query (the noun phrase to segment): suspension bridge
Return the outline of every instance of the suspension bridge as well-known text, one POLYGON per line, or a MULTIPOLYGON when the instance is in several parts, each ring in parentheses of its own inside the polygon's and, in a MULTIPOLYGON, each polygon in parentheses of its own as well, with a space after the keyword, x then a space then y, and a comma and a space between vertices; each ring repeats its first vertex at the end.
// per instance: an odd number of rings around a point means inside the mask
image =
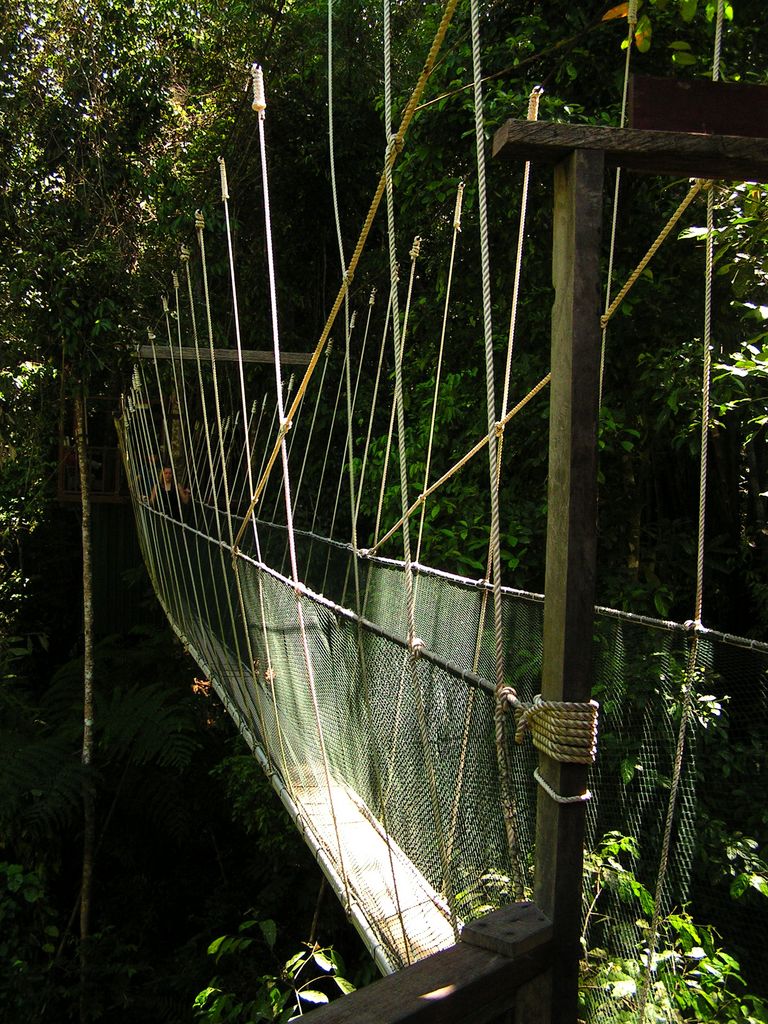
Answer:
MULTIPOLYGON (((143 345, 118 428, 145 561, 168 620, 220 695, 384 974, 391 974, 454 946, 462 935, 483 947, 476 923, 498 907, 534 899, 530 944, 517 944, 518 952, 546 942, 549 974, 536 998, 541 1020, 573 1021, 582 919, 582 850, 612 828, 644 839, 644 865, 656 880, 652 946, 659 914, 686 899, 692 844, 669 851, 673 836, 693 829, 696 780, 690 732, 696 674, 737 668, 749 656, 758 675, 768 668, 768 645, 704 628, 700 586, 690 623, 663 622, 595 606, 597 424, 606 328, 625 291, 609 297, 601 318, 599 265, 604 166, 689 176, 698 181, 658 240, 661 245, 707 178, 768 177, 764 141, 644 129, 578 127, 539 122, 535 89, 526 120, 509 122, 496 134, 495 152, 523 167, 525 190, 532 160, 555 164, 551 372, 514 404, 508 366, 497 396, 484 197, 485 155, 477 4, 472 4, 478 196, 482 260, 487 416, 476 424, 477 442, 455 462, 438 466, 434 435, 462 210, 463 184, 455 194, 442 319, 421 488, 414 501, 408 468, 404 395, 419 239, 411 246, 409 275, 398 269, 392 172, 457 4, 450 2, 397 131, 387 120, 385 165, 354 252, 341 266, 339 290, 313 352, 281 352, 273 260, 266 152, 266 101, 261 70, 253 68, 253 102, 260 144, 273 349, 255 354, 242 346, 226 165, 221 161, 222 242, 228 254, 234 344, 222 349, 208 277, 209 228, 198 212, 195 252, 184 246, 157 324, 143 345), (548 388, 550 405, 546 596, 515 590, 502 578, 500 493, 505 435, 548 388), (482 459, 486 461, 490 515, 488 562, 480 580, 422 563, 430 503, 447 481, 482 459), (383 202, 389 242, 390 279, 378 292, 353 289, 371 226, 383 202), (594 765, 598 710, 592 694, 601 695, 601 732, 637 734, 641 782, 623 782, 608 758, 594 765), (398 489, 401 509, 393 518, 386 494, 398 489), (674 702, 683 709, 677 719, 658 710, 674 702), (632 691, 654 695, 657 705, 632 699, 632 691)), ((633 922, 611 937, 627 954, 639 941, 633 922)), ((514 293, 518 301, 527 198, 524 192, 514 293)), ((702 411, 702 465, 706 467, 707 391, 702 411)), ((648 991, 636 993, 641 1019, 648 991)))

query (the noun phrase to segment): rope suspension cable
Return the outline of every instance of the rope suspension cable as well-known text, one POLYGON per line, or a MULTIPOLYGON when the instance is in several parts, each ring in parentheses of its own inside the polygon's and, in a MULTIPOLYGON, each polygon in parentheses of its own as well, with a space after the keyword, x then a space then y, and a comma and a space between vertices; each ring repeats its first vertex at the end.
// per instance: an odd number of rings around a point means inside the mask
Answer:
MULTIPOLYGON (((265 113, 266 107, 262 70, 257 64, 253 66, 254 108, 257 112, 262 175, 262 187, 274 358, 277 408, 279 421, 279 444, 282 464, 291 571, 296 600, 296 608, 307 683, 312 705, 330 814, 336 843, 339 867, 343 885, 346 908, 351 908, 351 897, 337 818, 329 765, 317 696, 313 662, 307 639, 301 591, 298 587, 299 579, 293 525, 292 501, 285 434, 290 426, 290 418, 286 418, 282 398, 279 331, 272 236, 265 134, 265 113)), ((295 406, 290 413, 295 414, 295 406)), ((233 538, 232 547, 236 546, 233 538)))
MULTIPOLYGON (((214 475, 214 463, 202 370, 197 322, 195 311, 190 266, 190 250, 182 246, 182 258, 186 278, 198 380, 203 421, 203 429, 209 476, 213 480, 214 475)), ((213 378, 220 446, 222 440, 221 435, 220 412, 218 406, 218 392, 216 384, 213 336, 207 281, 204 238, 204 220, 199 212, 194 219, 201 255, 204 296, 212 366, 214 373, 213 378)), ((245 693, 245 681, 243 675, 237 628, 229 588, 225 586, 226 608, 236 646, 238 682, 241 693, 245 693)), ((219 562, 222 579, 226 579, 226 566, 222 544, 223 540, 220 513, 215 491, 212 494, 214 519, 218 544, 219 562)), ((225 636, 224 619, 216 588, 213 587, 220 619, 221 637, 225 636)), ((211 571, 214 579, 213 559, 211 555, 211 571)), ((230 525, 230 541, 231 539, 231 519, 227 519, 230 525)))
MULTIPOLYGON (((337 387, 324 455, 317 489, 310 529, 310 533, 315 537, 315 528, 320 508, 332 439, 344 381, 344 365, 342 365, 341 371, 337 387)), ((304 575, 308 575, 314 548, 314 539, 310 544, 304 575)), ((346 351, 344 357, 346 361, 346 351)))
MULTIPOLYGON (((187 385, 182 354, 183 343, 179 277, 175 270, 172 276, 175 298, 179 367, 179 376, 183 400, 182 435, 185 440, 185 456, 188 466, 189 478, 194 494, 191 504, 195 526, 199 530, 204 523, 204 490, 199 469, 199 460, 194 449, 194 432, 192 426, 187 395, 187 385)), ((185 267, 190 305, 190 323, 192 327, 196 354, 197 348, 196 320, 192 298, 188 264, 190 254, 188 247, 182 246, 180 254, 182 265, 185 267)), ((213 587, 213 602, 220 635, 224 635, 224 619, 222 615, 217 588, 213 587)), ((210 578, 214 578, 213 559, 209 544, 206 548, 210 578)), ((203 595, 209 623, 213 625, 206 593, 208 588, 203 588, 203 595)), ((198 378, 201 384, 199 396, 204 406, 204 393, 202 389, 202 375, 198 360, 198 378)))
MULTIPOLYGON (((288 463, 291 464, 291 455, 296 439, 301 416, 302 407, 299 407, 291 427, 290 434, 290 439, 287 444, 288 463)), ((276 521, 277 512, 283 492, 284 482, 282 478, 278 481, 277 495, 272 513, 272 521, 276 521)), ((287 391, 288 395, 292 392, 294 384, 294 375, 291 373, 287 391)), ((293 505, 296 506, 295 496, 293 505)))
MULTIPOLYGON (((662 842, 659 868, 654 896, 654 910, 649 931, 647 961, 637 1011, 638 1024, 645 1020, 645 1009, 650 994, 651 978, 655 965, 656 948, 662 911, 661 907, 669 863, 672 834, 680 784, 687 731, 692 712, 698 670, 698 661, 703 602, 708 439, 711 418, 710 401, 712 331, 712 303, 714 230, 714 190, 710 182, 707 194, 707 223, 705 257, 705 282, 701 424, 701 437, 695 614, 691 625, 693 636, 684 680, 682 684, 682 708, 670 786, 670 791, 662 842)), ((717 0, 712 76, 714 82, 719 81, 724 13, 724 0, 717 0)))
MULTIPOLYGON (((158 578, 161 585, 161 590, 168 606, 176 611, 180 617, 182 611, 180 591, 177 578, 163 556, 170 548, 171 529, 167 512, 160 509, 160 500, 159 489, 162 472, 156 479, 154 485, 158 500, 158 508, 153 513, 153 520, 156 514, 158 526, 154 534, 163 533, 165 540, 161 546, 158 542, 156 564, 159 570, 158 578)), ((140 409, 140 423, 143 419, 143 427, 145 434, 147 450, 151 449, 151 436, 157 436, 156 431, 151 431, 147 421, 147 410, 151 410, 149 390, 141 365, 140 370, 142 378, 143 391, 146 398, 144 405, 147 409, 140 409)), ((153 338, 152 332, 148 332, 149 340, 153 338)), ((162 394, 160 400, 162 404, 162 394)))
MULTIPOLYGON (((179 359, 181 386, 177 374, 168 298, 163 296, 163 309, 171 363, 174 391, 179 412, 179 421, 181 440, 181 451, 185 471, 183 479, 191 483, 190 466, 190 455, 188 443, 188 414, 183 377, 183 359, 179 359), (180 394, 183 402, 183 409, 180 403, 180 394)), ((198 597, 198 588, 193 585, 193 591, 201 633, 204 623, 212 622, 207 597, 207 588, 202 587, 202 606, 205 610, 204 616, 198 597)), ((198 571, 196 576, 193 571, 187 541, 186 530, 184 534, 190 579, 202 579, 202 566, 198 544, 194 544, 198 571)), ((174 270, 173 281, 176 297, 176 307, 178 330, 181 331, 178 300, 178 276, 174 270)), ((191 503, 193 516, 197 525, 197 507, 194 499, 191 503)))
MULTIPOLYGON (((501 416, 502 422, 507 412, 513 350, 517 319, 527 213, 528 196, 530 184, 530 161, 525 162, 521 194, 521 204, 506 357, 501 416)), ((451 815, 450 837, 451 851, 455 840, 461 794, 463 787, 463 771, 466 759, 472 715, 476 696, 473 690, 469 695, 463 723, 458 782, 451 815)), ((489 591, 485 589, 482 595, 473 660, 473 672, 478 673, 488 603, 489 591)), ((537 119, 540 99, 544 89, 537 85, 530 93, 527 118, 533 122, 537 119)), ((494 485, 498 495, 501 477, 504 434, 502 429, 498 436, 497 471, 494 485)), ((496 700, 494 711, 495 730, 503 737, 504 733, 503 713, 504 705, 496 700)), ((503 784, 509 787, 510 768, 506 740, 501 743, 507 781, 503 784)), ((492 573, 492 545, 490 537, 486 565, 486 578, 490 578, 492 573)))
MULTIPOLYGON (((489 435, 485 434, 470 450, 436 481, 431 485, 411 504, 406 513, 409 517, 418 510, 422 502, 441 487, 465 466, 476 455, 483 450, 489 442, 489 435)), ((549 372, 534 388, 509 411, 504 418, 494 424, 493 436, 498 436, 513 418, 545 387, 550 383, 551 375, 549 372)), ((381 547, 393 536, 402 525, 400 519, 389 531, 368 550, 369 555, 376 554, 381 547)))
MULTIPOLYGON (((392 306, 390 289, 388 296, 378 360, 371 403, 357 494, 354 513, 355 522, 358 521, 369 452, 381 375, 383 360, 390 323, 392 306)), ((375 287, 369 299, 369 316, 375 301, 375 287)))
MULTIPOLYGON (((354 410, 354 398, 351 394, 351 339, 356 323, 356 310, 348 320, 348 327, 345 333, 344 384, 346 396, 347 414, 347 430, 345 440, 345 447, 347 454, 347 474, 345 474, 344 458, 342 460, 333 505, 333 511, 327 540, 333 539, 343 483, 345 475, 354 482, 352 429, 354 410)), ((326 564, 320 590, 325 592, 330 563, 331 549, 329 545, 326 554, 326 564)), ((353 527, 353 549, 356 553, 356 531, 353 527)), ((356 385, 359 380, 359 376, 362 365, 361 361, 358 366, 356 377, 356 385)))
MULTIPOLYGON (((353 278, 367 241, 371 227, 385 190, 387 176, 391 171, 403 146, 408 129, 455 12, 459 0, 447 0, 442 17, 420 76, 404 111, 398 131, 387 148, 385 167, 381 174, 349 265, 299 388, 287 415, 287 420, 290 421, 303 397, 329 336, 345 294, 353 278)), ((279 438, 271 453, 263 474, 252 499, 254 508, 279 453, 279 438)), ((239 535, 236 544, 241 540, 239 535)))
MULTIPOLYGON (((405 516, 402 529, 407 636, 411 657, 408 664, 415 701, 436 836, 444 877, 448 881, 451 876, 435 771, 427 728, 423 694, 417 661, 424 644, 416 635, 415 620, 415 598, 410 539, 409 522, 405 516)), ((400 489, 402 510, 404 515, 408 505, 407 459, 405 429, 403 375, 403 353, 408 323, 405 318, 401 333, 397 284, 398 275, 397 270, 392 166, 387 159, 385 171, 387 231, 390 277, 392 296, 392 324, 395 378, 394 385, 394 402, 397 424, 400 489)), ((384 66, 384 119, 386 139, 389 147, 392 139, 391 22, 390 0, 384 0, 383 10, 384 66)), ((411 249, 411 272, 405 314, 409 316, 416 262, 420 249, 420 239, 416 238, 411 249)), ((451 885, 448 889, 448 899, 454 932, 458 938, 458 928, 455 913, 455 901, 451 885)))
MULTIPOLYGON (((250 452, 249 427, 241 338, 236 279, 229 212, 229 192, 224 157, 219 157, 221 177, 221 196, 224 209, 236 345, 238 354, 238 374, 244 434, 244 452, 250 452)), ((243 632, 256 702, 260 734, 263 738, 267 734, 258 671, 248 627, 248 617, 240 578, 238 557, 233 557, 233 566, 239 606, 243 624, 243 632)), ((262 576, 258 572, 257 581, 262 636, 270 670, 271 668, 270 644, 267 631, 262 576)), ((256 518, 252 513, 252 524, 255 550, 260 560, 261 552, 256 518)), ((230 545, 235 546, 231 523, 231 499, 228 492, 226 496, 230 526, 230 545)), ((253 481, 249 458, 246 466, 249 494, 253 494, 253 481)), ((275 705, 276 720, 279 736, 281 731, 279 718, 275 705)), ((264 753, 272 764, 270 745, 264 753)), ((279 745, 283 751, 282 737, 279 745)), ((283 769, 286 762, 283 757, 283 769)), ((224 477, 226 489, 226 473, 224 477)))
MULTIPOLYGON (((258 443, 262 423, 266 406, 267 394, 265 393, 262 397, 259 415, 255 428, 251 431, 253 439, 250 446, 250 450, 244 450, 243 458, 248 460, 250 467, 248 472, 243 474, 243 479, 237 506, 235 506, 239 509, 243 508, 245 501, 246 488, 248 484, 249 475, 252 476, 253 468, 253 461, 258 443)), ((256 407, 258 403, 255 399, 252 404, 251 423, 255 415, 256 407)))
MULTIPOLYGON (((628 30, 626 44, 626 51, 620 119, 620 127, 624 128, 626 121, 627 104, 631 57, 638 16, 638 0, 629 0, 627 11, 628 30)), ((615 253, 621 176, 621 167, 617 167, 615 171, 614 188, 606 286, 605 309, 606 315, 610 306, 610 301, 615 253)), ((602 404, 603 383, 608 320, 601 324, 601 347, 599 381, 599 408, 602 404)))
MULTIPOLYGON (((504 685, 504 656, 502 630, 500 532, 498 493, 496 489, 497 463, 495 392, 488 233, 486 191, 484 123, 478 1, 471 0, 470 5, 474 88, 475 133, 478 176, 478 208, 480 232, 484 338, 491 517, 490 529, 492 546, 496 687, 498 693, 504 685)), ((515 801, 508 780, 505 761, 503 728, 501 734, 497 723, 496 736, 496 747, 502 786, 502 808, 508 841, 514 887, 517 898, 522 898, 524 890, 523 872, 518 845, 515 801)))
MULTIPOLYGON (((228 479, 217 371, 208 279, 205 240, 205 223, 202 211, 198 211, 195 218, 195 225, 200 249, 203 292, 212 374, 212 387, 219 444, 218 445, 224 496, 224 508, 230 546, 234 547, 234 537, 228 479)), ((245 681, 243 676, 239 632, 228 586, 225 590, 235 648, 239 675, 245 692, 245 681)), ((218 495, 214 491, 214 507, 217 513, 217 526, 219 525, 218 512, 218 495)), ((222 550, 222 568, 225 578, 224 559, 222 550)), ((211 473, 213 478, 214 469, 211 463, 211 473)), ((222 539, 219 526, 219 541, 222 539)))
MULTIPOLYGON (((177 488, 179 479, 176 469, 176 461, 174 457, 172 441, 167 421, 165 406, 155 343, 155 335, 151 331, 147 333, 151 347, 158 395, 160 400, 164 434, 166 438, 168 461, 170 465, 172 477, 172 487, 177 488)), ((173 577, 177 585, 179 600, 179 621, 185 621, 190 617, 184 613, 184 605, 189 606, 189 588, 192 583, 192 594, 197 610, 197 620, 200 621, 200 610, 193 581, 195 577, 192 570, 192 565, 187 544, 186 532, 181 529, 181 540, 186 558, 188 570, 188 574, 183 576, 183 583, 187 598, 182 599, 180 588, 178 582, 178 573, 174 572, 173 577)), ((172 533, 177 557, 180 561, 179 532, 176 528, 168 529, 172 533)), ((161 500, 160 482, 155 484, 158 508, 161 500)), ((181 517, 181 508, 179 503, 178 492, 174 496, 181 517)), ((163 306, 167 310, 167 300, 163 306)))
MULTIPOLYGON (((175 487, 178 481, 173 450, 173 445, 165 414, 165 405, 154 339, 151 335, 151 339, 155 375, 162 412, 167 452, 175 487)), ((202 628, 201 610, 194 581, 201 577, 193 572, 191 560, 188 550, 186 527, 181 523, 181 532, 186 553, 189 576, 184 578, 187 589, 191 583, 198 616, 198 622, 202 628)), ((188 627, 190 618, 181 607, 177 616, 177 622, 182 624, 185 631, 188 627)), ((166 317, 168 338, 172 353, 172 340, 170 329, 168 304, 166 299, 163 306, 166 317)), ((201 645, 206 652, 209 646, 205 641, 205 635, 202 631, 199 636, 194 638, 194 642, 201 645)), ((209 659, 213 665, 218 665, 219 670, 224 669, 220 658, 208 652, 209 659)), ((179 556, 178 530, 173 529, 174 541, 179 556)), ((172 358, 174 386, 176 387, 175 362, 172 358)), ((240 687, 240 699, 245 702, 244 689, 240 687)), ((184 632, 181 637, 184 642, 189 644, 189 639, 184 632)), ((184 445, 185 430, 182 426, 182 449, 184 445)), ((205 598, 205 589, 202 590, 207 613, 207 602, 205 598)), ((198 566, 200 569, 199 551, 196 544, 198 559, 198 566)), ((222 621, 219 615, 220 627, 222 621)))

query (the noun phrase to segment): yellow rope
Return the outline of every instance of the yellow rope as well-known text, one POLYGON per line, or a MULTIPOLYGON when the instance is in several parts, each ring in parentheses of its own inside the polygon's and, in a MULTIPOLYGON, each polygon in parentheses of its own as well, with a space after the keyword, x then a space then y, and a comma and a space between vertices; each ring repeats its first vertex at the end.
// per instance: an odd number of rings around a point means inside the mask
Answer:
MULTIPOLYGON (((411 516, 434 492, 451 478, 488 444, 490 436, 486 435, 441 477, 420 494, 404 515, 373 547, 368 550, 369 555, 374 554, 402 526, 405 519, 411 516)), ((524 408, 551 380, 551 373, 548 373, 536 386, 499 421, 495 425, 495 434, 500 437, 504 429, 514 416, 524 408)))
POLYGON ((380 177, 357 243, 338 293, 294 399, 282 425, 264 471, 254 493, 242 526, 235 540, 235 549, 239 545, 246 524, 257 504, 279 453, 282 440, 303 397, 326 343, 342 303, 356 271, 382 197, 385 190, 387 179, 403 147, 405 137, 458 4, 458 0, 448 0, 439 26, 419 78, 403 114, 399 129, 388 146, 383 170, 380 177))
POLYGON ((699 178, 693 185, 686 196, 672 215, 647 252, 604 314, 601 318, 601 328, 604 330, 610 320, 650 261, 666 239, 682 215, 702 188, 711 187, 711 182, 699 178))

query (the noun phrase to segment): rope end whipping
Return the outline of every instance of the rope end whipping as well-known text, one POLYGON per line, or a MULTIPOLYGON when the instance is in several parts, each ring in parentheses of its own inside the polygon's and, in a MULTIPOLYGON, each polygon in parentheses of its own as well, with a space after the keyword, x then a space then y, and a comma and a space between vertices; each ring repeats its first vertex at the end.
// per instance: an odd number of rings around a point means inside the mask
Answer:
POLYGON ((228 190, 228 186, 225 161, 223 156, 219 156, 218 161, 220 170, 221 186, 221 195, 222 201, 226 201, 230 198, 228 190))
POLYGON ((527 120, 532 121, 536 121, 538 117, 540 100, 544 93, 544 87, 541 85, 536 85, 531 92, 528 105, 527 120))
POLYGON ((169 307, 168 300, 167 296, 163 295, 162 298, 162 304, 164 313, 167 314, 169 313, 169 307))
POLYGON ((180 259, 183 264, 188 264, 190 259, 191 253, 189 247, 183 244, 180 250, 180 259))
POLYGON ((409 254, 412 260, 416 259, 420 256, 420 252, 422 240, 421 236, 415 236, 413 241, 412 248, 409 254))
POLYGON ((205 222, 204 215, 201 209, 195 210, 195 228, 198 234, 202 232, 205 226, 205 222))
POLYGON ((252 109, 258 113, 260 120, 265 118, 266 104, 264 84, 263 71, 261 67, 258 63, 254 63, 251 68, 253 96, 252 103, 252 109))
POLYGON ((369 299, 369 306, 373 306, 375 303, 376 292, 377 290, 375 286, 373 286, 371 291, 369 299))
POLYGON ((455 206, 453 224, 454 231, 461 231, 461 217, 465 185, 464 181, 460 181, 457 188, 456 202, 455 206))

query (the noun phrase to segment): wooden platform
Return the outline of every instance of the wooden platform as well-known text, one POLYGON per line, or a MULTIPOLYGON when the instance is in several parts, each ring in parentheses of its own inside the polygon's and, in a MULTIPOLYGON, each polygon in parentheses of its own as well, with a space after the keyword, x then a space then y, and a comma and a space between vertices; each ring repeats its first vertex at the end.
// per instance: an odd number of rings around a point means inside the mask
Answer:
POLYGON ((631 171, 673 176, 768 182, 768 152, 763 139, 721 135, 632 129, 536 121, 509 120, 496 132, 493 142, 493 155, 500 158, 555 163, 575 150, 599 151, 603 153, 606 166, 619 166, 631 171))

